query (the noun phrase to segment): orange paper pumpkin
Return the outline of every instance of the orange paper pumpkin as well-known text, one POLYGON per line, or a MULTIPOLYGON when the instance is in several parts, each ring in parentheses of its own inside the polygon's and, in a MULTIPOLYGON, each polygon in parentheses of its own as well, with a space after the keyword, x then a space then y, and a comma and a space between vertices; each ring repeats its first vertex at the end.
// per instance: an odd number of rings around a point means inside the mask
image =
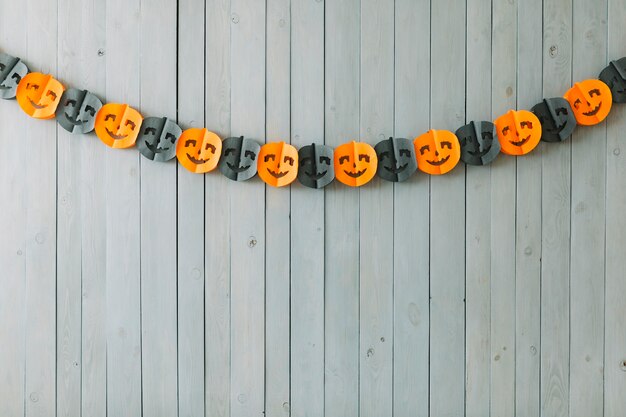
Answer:
POLYGON ((564 97, 568 100, 572 108, 578 124, 581 125, 594 125, 603 121, 608 115, 611 109, 612 103, 612 94, 610 88, 602 81, 595 79, 590 79, 575 84, 572 88, 568 90, 564 97))
POLYGON ((352 142, 341 145, 334 150, 334 165, 336 178, 342 183, 353 187, 357 187, 366 184, 376 175, 378 159, 374 148, 367 143, 351 141, 352 142))
POLYGON ((431 130, 414 139, 415 152, 419 170, 432 175, 439 175, 444 174, 452 170, 459 162, 461 155, 461 149, 459 141, 455 134, 446 130, 431 130))
POLYGON ((505 114, 496 119, 495 123, 499 141, 501 145, 501 151, 506 154, 511 155, 523 155, 532 151, 538 144, 542 135, 542 129, 540 121, 534 113, 526 110, 517 110, 519 111, 510 110, 505 114))
POLYGON ((191 172, 196 173, 205 173, 211 171, 217 167, 220 158, 222 147, 222 142, 218 135, 204 128, 191 128, 184 131, 180 137, 177 144, 176 151, 177 158, 181 165, 191 172))
POLYGON ((134 146, 136 140, 138 136, 143 119, 142 115, 136 110, 125 104, 118 104, 110 103, 104 105, 97 114, 95 125, 95 131, 100 140, 108 146, 114 148, 128 148, 134 146))
POLYGON ((281 142, 273 142, 261 146, 258 158, 258 174, 263 181, 268 184, 275 187, 280 187, 288 185, 296 179, 298 171, 298 151, 294 146, 281 142))
POLYGON ((28 73, 19 83, 17 89, 16 96, 18 103, 24 112, 33 118, 42 119, 50 119, 55 117, 56 110, 64 90, 64 86, 57 80, 50 75, 39 73, 28 73))

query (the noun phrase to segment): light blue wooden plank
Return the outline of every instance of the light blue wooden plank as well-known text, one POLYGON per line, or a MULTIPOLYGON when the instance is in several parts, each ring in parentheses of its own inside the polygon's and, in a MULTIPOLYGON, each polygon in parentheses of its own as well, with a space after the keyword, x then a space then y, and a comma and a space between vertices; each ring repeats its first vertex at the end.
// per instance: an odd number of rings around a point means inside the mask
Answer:
MULTIPOLYGON (((393 254, 394 260, 393 305, 394 309, 393 328, 393 412, 396 416, 428 416, 429 304, 429 178, 417 172, 411 179, 394 187, 394 212, 393 254)), ((427 38, 430 33, 430 1, 398 0, 395 4, 395 97, 394 124, 395 136, 412 139, 429 125, 430 100, 425 98, 423 92, 430 90, 430 43, 414 41, 427 38)))
MULTIPOLYGON (((606 417, 626 415, 626 404, 623 393, 626 392, 626 355, 624 351, 624 340, 626 340, 626 325, 623 319, 626 315, 626 281, 623 274, 626 269, 626 258, 623 251, 626 246, 626 223, 623 213, 626 206, 626 165, 623 131, 626 127, 626 110, 623 105, 617 105, 612 111, 607 120, 606 167, 606 234, 605 309, 604 358, 603 372, 604 376, 604 413, 606 417)), ((626 2, 622 0, 610 0, 608 7, 608 60, 615 60, 626 56, 626 32, 622 23, 626 18, 626 2)))
MULTIPOLYGON (((516 187, 516 158, 502 154, 491 165, 491 243, 492 247, 490 293, 491 302, 490 373, 490 413, 501 416, 514 416, 515 350, 515 226, 516 187)), ((493 44, 492 67, 492 112, 493 120, 512 108, 516 108, 516 87, 517 65, 516 54, 518 21, 517 14, 517 4, 506 0, 498 0, 493 3, 493 15, 492 32, 493 44)))
MULTIPOLYGON (((431 177, 430 223, 430 332, 430 412, 432 416, 462 415, 464 411, 465 382, 465 173, 462 165, 446 175, 431 177)), ((431 22, 446 22, 446 24, 433 24, 431 30, 431 128, 454 131, 465 122, 465 100, 463 92, 465 85, 465 50, 466 46, 465 25, 466 20, 465 1, 455 0, 444 2, 431 2, 431 22)))
MULTIPOLYGON (((163 162, 151 161, 142 157, 140 161, 141 271, 142 388, 142 411, 144 415, 176 417, 178 413, 177 352, 176 250, 177 234, 175 221, 177 212, 176 161, 163 162)), ((177 5, 169 0, 141 0, 140 43, 143 52, 140 57, 141 110, 145 116, 176 118, 176 97, 173 93, 177 75, 176 55, 177 5)))
MULTIPOLYGON (((571 141, 552 146, 544 145, 542 151, 542 239, 541 336, 541 393, 542 415, 549 417, 565 416, 569 414, 569 373, 570 305, 569 301, 570 247, 571 151, 571 141)), ((544 67, 543 97, 562 96, 571 85, 572 5, 570 0, 546 0, 544 4, 544 67)))
MULTIPOLYGON (((291 348, 291 416, 320 416, 324 414, 324 282, 324 237, 324 190, 311 190, 296 182, 291 189, 291 348)), ((307 0, 292 0, 291 5, 292 24, 291 29, 291 75, 292 143, 299 148, 312 143, 324 143, 324 3, 307 0)))
MULTIPOLYGON (((141 305, 140 282, 140 178, 139 154, 135 149, 124 150, 108 148, 100 143, 101 157, 105 158, 106 232, 106 245, 107 379, 107 415, 136 416, 140 414, 142 405, 141 378, 141 305)), ((130 1, 112 0, 107 2, 106 21, 106 102, 128 103, 136 108, 140 102, 140 2, 136 0, 130 1), (119 67, 123 61, 123 70, 119 67)))
MULTIPOLYGON (((204 210, 205 268, 205 328, 204 332, 205 350, 205 416, 230 416, 231 376, 230 372, 231 362, 231 249, 228 244, 231 234, 230 228, 231 218, 229 187, 236 185, 216 171, 205 175, 204 210)), ((223 138, 230 135, 231 71, 231 50, 230 45, 231 33, 231 7, 230 0, 211 0, 206 2, 205 72, 205 108, 204 119, 206 126, 215 131, 223 138)), ((201 122, 196 121, 193 126, 202 126, 201 122)), ((195 88, 190 84, 189 89, 195 88)), ((196 106, 201 105, 198 100, 196 106)))
MULTIPOLYGON (((482 416, 489 415, 490 406, 491 334, 491 262, 492 258, 491 225, 491 167, 466 165, 466 355, 465 396, 467 416, 482 416)), ((491 0, 468 0, 467 9, 466 121, 491 120, 492 57, 491 0)))
MULTIPOLYGON (((325 189, 326 208, 325 225, 325 315, 328 319, 325 323, 325 416, 354 417, 359 415, 359 210, 359 192, 335 181, 325 189)), ((329 2, 325 7, 325 62, 325 135, 327 144, 334 147, 359 137, 359 35, 360 9, 358 0, 348 0, 339 2, 329 2)))
MULTIPOLYGON (((571 215, 571 237, 570 320, 571 324, 569 373, 570 377, 570 417, 578 417, 604 414, 604 391, 604 349, 605 245, 605 235, 606 124, 602 125, 579 129, 573 134, 571 160, 572 168, 571 215)), ((580 80, 597 77, 607 61, 607 0, 581 1, 573 2, 573 80, 580 80)))
MULTIPOLYGON (((266 278, 266 321, 265 325, 266 337, 266 369, 265 412, 268 417, 289 415, 290 404, 290 326, 290 312, 290 188, 275 188, 266 186, 266 227, 268 231, 267 237, 265 274, 266 278)), ((290 2, 285 0, 269 0, 267 4, 267 40, 266 55, 267 59, 266 94, 266 133, 267 141, 280 141, 289 142, 290 134, 290 56, 291 29, 290 2)), ((295 277, 302 278, 294 272, 295 277)))
MULTIPOLYGON (((540 412, 540 298, 541 272, 541 185, 541 144, 529 154, 517 159, 516 255, 515 322, 516 331, 515 338, 515 413, 519 416, 538 417, 540 412)), ((517 60, 518 69, 517 82, 517 107, 521 109, 529 109, 542 98, 542 0, 532 0, 518 3, 518 22, 526 22, 518 25, 517 60)))
MULTIPOLYGON (((57 136, 55 123, 28 119, 20 135, 23 147, 22 164, 25 160, 34 161, 23 169, 22 197, 24 218, 23 279, 25 283, 25 297, 19 310, 26 313, 24 345, 25 371, 24 387, 25 391, 25 417, 47 416, 55 413, 56 403, 56 205, 57 162, 56 157, 57 136)), ((13 19, 21 21, 25 28, 21 35, 27 37, 27 48, 22 51, 30 66, 46 73, 56 73, 57 21, 49 18, 57 14, 57 0, 44 3, 29 0, 21 18, 14 15, 13 19), (37 34, 47 34, 51 35, 42 37, 37 34)), ((19 117, 26 118, 23 112, 19 117)))
MULTIPOLYGON (((258 177, 249 181, 229 184, 230 199, 231 325, 231 416, 236 417, 261 416, 264 411, 265 336, 264 332, 265 314, 264 302, 265 298, 265 190, 258 177)), ((231 0, 231 133, 263 142, 265 133, 265 55, 266 11, 264 2, 249 0, 231 0)))
MULTIPOLYGON (((376 177, 360 190, 360 349, 359 355, 360 367, 360 416, 392 415, 393 403, 392 381, 393 361, 393 235, 394 228, 393 207, 393 184, 376 177)), ((361 75, 360 106, 360 139, 374 146, 379 141, 393 136, 394 72, 394 2, 390 0, 361 0, 361 48, 360 71, 361 75)))

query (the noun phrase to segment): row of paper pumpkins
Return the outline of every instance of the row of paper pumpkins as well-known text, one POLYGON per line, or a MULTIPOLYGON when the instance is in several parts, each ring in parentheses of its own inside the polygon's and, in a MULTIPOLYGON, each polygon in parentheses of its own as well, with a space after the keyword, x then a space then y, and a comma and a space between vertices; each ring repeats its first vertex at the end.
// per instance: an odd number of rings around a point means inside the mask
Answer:
POLYGON ((427 174, 438 175, 451 171, 462 159, 466 164, 485 165, 491 163, 499 154, 522 155, 531 152, 540 141, 559 142, 567 139, 578 125, 596 125, 607 117, 614 102, 626 102, 626 58, 611 62, 600 74, 600 80, 590 79, 575 84, 564 96, 545 99, 530 110, 511 110, 496 119, 494 124, 489 121, 471 122, 455 131, 431 130, 414 139, 394 138, 383 140, 373 147, 365 142, 349 142, 335 148, 315 143, 298 149, 281 141, 261 145, 255 140, 242 137, 231 137, 224 140, 205 128, 191 128, 184 131, 173 121, 167 118, 149 117, 144 119, 138 111, 126 104, 104 103, 91 92, 74 88, 67 89, 52 76, 30 71, 20 59, 0 53, 0 95, 6 99, 15 97, 25 113, 37 119, 55 119, 68 132, 83 134, 94 130, 101 141, 111 148, 128 148, 136 145, 143 156, 154 161, 167 161, 175 157, 188 170, 195 173, 206 173, 218 167, 221 173, 232 180, 244 181, 258 174, 265 183, 277 187, 289 185, 297 178, 306 187, 323 188, 335 178, 342 183, 351 186, 360 186, 368 182, 377 174, 384 180, 397 182, 406 180, 419 169, 427 174))

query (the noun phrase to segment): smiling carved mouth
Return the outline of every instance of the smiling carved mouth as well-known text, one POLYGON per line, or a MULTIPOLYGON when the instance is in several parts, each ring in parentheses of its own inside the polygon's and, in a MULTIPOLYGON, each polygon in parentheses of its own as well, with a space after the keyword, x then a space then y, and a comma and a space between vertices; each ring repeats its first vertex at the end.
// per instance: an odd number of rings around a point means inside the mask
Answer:
POLYGON ((476 157, 480 157, 484 156, 490 151, 491 147, 490 147, 485 150, 481 152, 482 151, 468 151, 469 154, 476 157))
POLYGON ((0 85, 0 90, 7 90, 11 88, 11 87, 0 85))
POLYGON ((64 113, 66 117, 66 118, 71 124, 76 125, 81 125, 83 124, 87 122, 85 121, 80 121, 72 117, 66 112, 64 113))
MULTIPOLYGON (((169 149, 158 148, 158 145, 153 145, 146 141, 144 141, 145 144, 147 148, 151 151, 155 153, 161 153, 166 151, 169 149)), ((188 153, 187 155, 190 159, 192 158, 188 153)))
POLYGON ((325 176, 327 173, 327 171, 323 171, 322 173, 309 173, 305 171, 306 172, 304 172, 306 176, 314 180, 318 180, 325 176))
POLYGON ((583 112, 583 115, 588 116, 593 116, 597 114, 601 107, 602 102, 600 102, 594 109, 588 112, 583 112))
POLYGON ((451 155, 449 155, 444 158, 437 161, 433 161, 427 160, 428 163, 434 166, 440 166, 444 164, 449 160, 450 156, 451 155))
POLYGON ((32 106, 36 109, 42 109, 47 107, 49 105, 40 105, 36 103, 29 97, 28 98, 28 99, 32 106))
POLYGON ((230 163, 228 162, 227 161, 227 166, 235 173, 240 173, 245 171, 250 168, 250 165, 242 167, 236 167, 230 163))
POLYGON ((114 134, 107 128, 105 128, 106 131, 113 139, 118 140, 126 138, 129 135, 118 135, 114 134))
POLYGON ((407 168, 408 164, 408 163, 397 168, 393 167, 384 166, 384 169, 394 174, 397 174, 402 172, 407 168))
POLYGON ((367 168, 364 169, 356 172, 352 172, 345 170, 344 171, 347 175, 353 178, 357 178, 364 174, 367 170, 367 168))
POLYGON ((197 159, 188 153, 187 152, 187 156, 190 161, 197 165, 200 165, 205 163, 208 162, 210 158, 208 159, 197 159))
POLYGON ((278 179, 283 177, 288 174, 288 171, 282 172, 277 172, 267 168, 267 171, 274 177, 278 179))
POLYGON ((527 137, 519 141, 514 141, 510 140, 509 142, 514 145, 517 146, 521 146, 525 144, 530 139, 531 135, 528 135, 527 137))

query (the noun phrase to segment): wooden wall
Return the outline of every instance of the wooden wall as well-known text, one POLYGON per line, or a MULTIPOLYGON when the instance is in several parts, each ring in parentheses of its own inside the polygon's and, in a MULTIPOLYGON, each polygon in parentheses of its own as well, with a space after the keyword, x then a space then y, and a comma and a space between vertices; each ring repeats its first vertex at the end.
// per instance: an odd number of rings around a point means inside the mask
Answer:
MULTIPOLYGON (((165 417, 386 416, 626 416, 626 148, 623 154, 626 107, 617 106, 603 125, 578 130, 569 142, 541 145, 529 157, 499 157, 491 167, 459 167, 441 178, 417 174, 409 182, 396 185, 377 180, 357 190, 334 183, 321 192, 296 185, 286 189, 267 189, 259 179, 237 184, 216 173, 194 176, 175 163, 154 163, 133 150, 108 149, 94 136, 71 136, 53 122, 29 120, 11 100, 0 103, 0 402, 0 416, 161 416, 165 417)), ((373 144, 390 136, 413 138, 431 127, 454 130, 469 120, 493 119, 510 108, 529 108, 543 97, 562 95, 572 82, 596 76, 609 60, 626 56, 626 0, 0 0, 0 50, 23 58, 33 70, 55 73, 65 84, 89 89, 111 102, 129 102, 147 115, 176 118, 184 128, 206 126, 222 135, 245 135, 261 141, 284 140, 300 146, 316 141, 333 146, 358 138, 373 144)))

